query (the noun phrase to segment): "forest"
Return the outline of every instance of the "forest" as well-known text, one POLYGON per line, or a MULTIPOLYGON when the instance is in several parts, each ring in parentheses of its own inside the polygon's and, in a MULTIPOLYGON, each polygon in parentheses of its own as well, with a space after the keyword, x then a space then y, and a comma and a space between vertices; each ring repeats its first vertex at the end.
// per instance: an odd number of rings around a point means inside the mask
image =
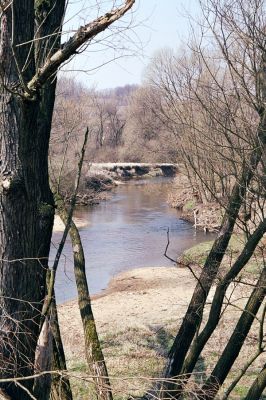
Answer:
POLYGON ((223 400, 230 399, 257 400, 266 398, 266 339, 265 326, 266 304, 266 217, 266 4, 264 0, 197 0, 200 14, 197 18, 189 17, 190 33, 186 44, 158 49, 146 64, 141 82, 104 89, 98 88, 65 73, 63 68, 95 44, 122 48, 122 40, 129 40, 128 33, 137 30, 139 4, 134 0, 87 1, 83 6, 89 17, 80 19, 78 27, 65 32, 66 15, 71 4, 64 0, 0 0, 0 7, 0 255, 0 400, 67 400, 178 399, 223 400))

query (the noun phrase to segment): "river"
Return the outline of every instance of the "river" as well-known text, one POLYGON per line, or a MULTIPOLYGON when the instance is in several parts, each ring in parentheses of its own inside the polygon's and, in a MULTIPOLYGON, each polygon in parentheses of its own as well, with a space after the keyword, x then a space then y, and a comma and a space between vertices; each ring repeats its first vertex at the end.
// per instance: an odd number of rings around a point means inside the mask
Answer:
MULTIPOLYGON (((76 216, 88 221, 88 226, 80 230, 86 258, 86 269, 90 293, 95 294, 106 288, 111 278, 115 275, 123 271, 135 268, 169 266, 174 264, 164 256, 167 239, 167 231, 169 227, 170 237, 169 256, 175 259, 187 248, 202 241, 211 240, 212 236, 206 235, 202 232, 196 233, 192 225, 180 219, 178 212, 167 204, 167 191, 172 179, 166 178, 155 178, 155 179, 132 181, 116 187, 112 193, 110 199, 94 207, 78 207, 75 213, 76 216)), ((58 304, 77 297, 73 272, 73 266, 71 245, 68 237, 57 274, 56 293, 58 304)), ((51 261, 54 257, 56 248, 63 233, 54 233, 53 238, 53 247, 51 253, 51 261)))

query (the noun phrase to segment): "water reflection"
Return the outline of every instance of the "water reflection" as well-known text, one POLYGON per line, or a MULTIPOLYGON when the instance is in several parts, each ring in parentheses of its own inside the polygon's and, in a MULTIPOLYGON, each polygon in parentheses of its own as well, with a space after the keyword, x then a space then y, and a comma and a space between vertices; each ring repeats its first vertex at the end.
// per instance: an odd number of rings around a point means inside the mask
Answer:
MULTIPOLYGON (((151 266, 166 266, 172 263, 163 256, 166 244, 166 234, 169 227, 170 235, 169 257, 175 258, 185 249, 201 241, 210 240, 210 236, 207 236, 200 232, 196 234, 193 227, 186 222, 179 219, 177 211, 169 207, 166 202, 168 188, 172 180, 165 178, 157 178, 153 180, 133 182, 118 186, 109 200, 93 208, 82 207, 76 210, 76 216, 89 221, 89 226, 80 230, 86 258, 88 282, 91 294, 97 293, 106 287, 111 277, 120 272, 128 269, 151 266)), ((58 301, 62 302, 76 297, 76 292, 72 270, 73 266, 71 247, 69 239, 68 239, 60 265, 57 277, 56 292, 58 301)), ((56 246, 60 240, 61 234, 57 233, 53 237, 53 242, 56 246)), ((51 258, 54 258, 55 250, 51 250, 51 258)))

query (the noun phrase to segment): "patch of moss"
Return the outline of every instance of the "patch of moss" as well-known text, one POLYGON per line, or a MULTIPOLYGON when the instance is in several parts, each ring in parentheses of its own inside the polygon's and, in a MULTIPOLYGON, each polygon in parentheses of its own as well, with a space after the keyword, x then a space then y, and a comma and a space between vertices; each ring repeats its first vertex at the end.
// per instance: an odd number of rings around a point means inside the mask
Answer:
POLYGON ((195 200, 191 200, 187 201, 183 207, 183 210, 186 211, 191 211, 194 207, 195 209, 196 204, 195 200))
POLYGON ((35 0, 34 6, 35 10, 35 14, 38 20, 39 18, 40 22, 51 10, 52 7, 54 3, 52 0, 35 0))
POLYGON ((42 202, 42 203, 39 204, 39 210, 38 208, 39 215, 43 218, 49 218, 53 216, 54 214, 54 207, 50 204, 42 202))
POLYGON ((50 9, 51 5, 52 5, 52 1, 50 0, 35 0, 35 10, 41 11, 39 10, 44 9, 50 9))

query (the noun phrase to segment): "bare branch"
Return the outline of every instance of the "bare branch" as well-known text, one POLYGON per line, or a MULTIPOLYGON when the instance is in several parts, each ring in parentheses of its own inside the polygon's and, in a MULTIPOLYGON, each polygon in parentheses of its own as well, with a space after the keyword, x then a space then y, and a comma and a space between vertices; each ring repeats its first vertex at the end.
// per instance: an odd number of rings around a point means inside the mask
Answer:
MULTIPOLYGON (((80 27, 73 37, 70 38, 67 42, 62 45, 61 49, 54 53, 51 58, 47 59, 44 65, 31 80, 28 84, 28 89, 31 93, 30 99, 34 94, 51 76, 57 72, 59 67, 73 56, 81 47, 83 45, 93 39, 98 34, 102 32, 106 29, 113 23, 123 16, 132 7, 136 0, 127 0, 123 6, 112 11, 96 19, 83 27, 80 27)), ((28 97, 28 96, 25 92, 25 96, 28 97)))

